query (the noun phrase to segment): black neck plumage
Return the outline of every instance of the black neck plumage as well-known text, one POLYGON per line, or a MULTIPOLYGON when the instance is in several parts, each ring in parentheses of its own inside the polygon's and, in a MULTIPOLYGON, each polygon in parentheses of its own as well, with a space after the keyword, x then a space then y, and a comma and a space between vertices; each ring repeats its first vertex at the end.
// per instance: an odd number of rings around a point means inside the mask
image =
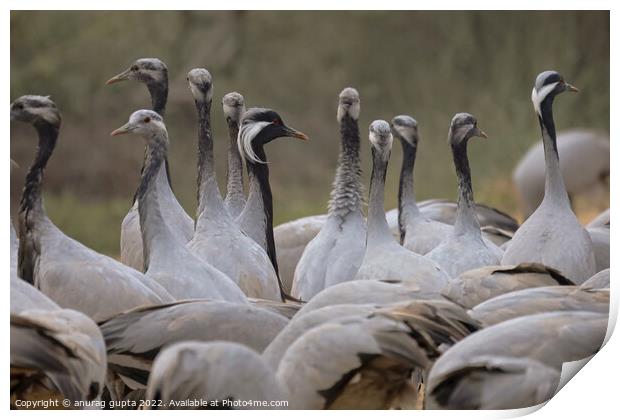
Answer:
POLYGON ((457 206, 457 211, 455 223, 455 233, 459 234, 468 231, 475 231, 480 232, 480 228, 475 211, 475 204, 472 185, 471 174, 467 152, 468 139, 464 139, 460 142, 452 145, 453 159, 458 180, 458 186, 459 194, 457 206))
MULTIPOLYGON (((158 113, 163 118, 165 113, 168 95, 168 86, 167 73, 165 73, 161 82, 155 82, 147 83, 147 87, 151 96, 152 110, 158 113)), ((167 177, 170 187, 172 189, 170 169, 168 159, 166 156, 164 163, 167 177)), ((141 174, 144 170, 144 167, 146 163, 147 151, 145 148, 141 174)), ((133 198, 134 203, 137 199, 138 191, 135 191, 133 198)))
POLYGON ((329 207, 330 214, 336 214, 343 216, 355 211, 361 211, 362 194, 361 177, 361 168, 359 155, 360 147, 360 136, 359 132, 358 121, 354 119, 347 113, 342 118, 340 122, 341 146, 341 150, 329 207))
POLYGON ((149 91, 151 97, 152 105, 152 110, 156 112, 163 117, 165 113, 168 95, 168 87, 167 74, 163 77, 162 81, 156 82, 147 83, 147 87, 149 91))
POLYGON ((41 188, 43 177, 43 173, 48 161, 54 150, 58 138, 59 126, 44 122, 34 123, 34 126, 38 133, 39 141, 35 158, 27 174, 20 204, 20 213, 27 213, 41 203, 42 195, 41 188))
MULTIPOLYGON (((147 216, 150 211, 160 211, 159 208, 148 209, 148 194, 154 194, 155 180, 158 174, 162 164, 166 157, 167 153, 167 140, 162 137, 156 137, 149 140, 145 152, 146 156, 144 170, 142 171, 141 178, 136 194, 139 205, 139 212, 143 246, 144 264, 143 271, 147 272, 150 261, 150 255, 147 238, 148 228, 147 216)), ((160 133, 159 136, 164 136, 160 133)))
POLYGON ((228 131, 229 135, 227 181, 227 189, 228 193, 236 193, 243 194, 243 185, 242 162, 238 149, 237 143, 239 131, 239 126, 238 122, 231 118, 227 118, 228 131))
POLYGON ((548 139, 543 139, 544 147, 552 146, 554 152, 557 157, 558 155, 556 133, 554 121, 553 117, 552 104, 553 106, 554 95, 548 95, 542 102, 540 106, 541 114, 543 115, 539 115, 539 122, 543 131, 543 136, 545 131, 548 135, 551 144, 546 144, 548 139))
POLYGON ((400 139, 402 147, 403 153, 402 163, 399 182, 398 203, 398 210, 399 208, 398 219, 401 245, 403 243, 406 231, 405 220, 405 215, 404 208, 407 202, 415 201, 413 192, 414 176, 414 166, 416 157, 417 149, 404 139, 400 139))
POLYGON ((196 106, 198 113, 198 122, 199 126, 198 133, 198 164, 197 187, 198 212, 197 216, 199 216, 205 204, 203 194, 203 183, 206 182, 206 178, 211 177, 215 178, 212 129, 211 128, 211 101, 195 101, 196 106))
MULTIPOLYGON (((282 283, 280 279, 273 230, 273 204, 272 193, 269 181, 269 169, 267 164, 254 162, 247 160, 247 169, 250 176, 258 182, 264 211, 265 221, 265 234, 267 249, 266 251, 276 273, 278 280, 282 301, 284 301, 287 296, 284 291, 282 283)), ((265 141, 262 141, 259 134, 252 142, 253 151, 258 159, 263 162, 267 162, 264 146, 265 141)))
POLYGON ((34 160, 27 173, 19 209, 19 236, 20 240, 18 254, 18 273, 21 278, 34 285, 34 269, 38 252, 38 248, 35 243, 36 239, 32 233, 38 220, 45 216, 42 201, 42 182, 45 168, 54 150, 58 138, 59 126, 44 121, 33 124, 38 134, 39 139, 37 151, 34 160))
POLYGON ((388 226, 385 215, 384 206, 384 195, 385 181, 388 167, 389 157, 389 151, 387 156, 382 156, 373 146, 371 149, 373 163, 371 177, 369 195, 368 222, 368 228, 367 243, 371 238, 378 238, 386 235, 390 235, 388 226))

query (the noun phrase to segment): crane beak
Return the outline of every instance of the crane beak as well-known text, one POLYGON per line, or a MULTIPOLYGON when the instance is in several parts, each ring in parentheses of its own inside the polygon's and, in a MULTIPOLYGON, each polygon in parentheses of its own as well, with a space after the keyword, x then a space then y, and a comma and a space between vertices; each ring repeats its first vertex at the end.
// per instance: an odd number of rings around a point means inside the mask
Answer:
POLYGON ((116 136, 126 134, 134 130, 136 127, 128 123, 123 126, 113 131, 110 135, 112 136, 116 136))
POLYGON ((283 127, 284 135, 284 136, 288 137, 297 138, 301 140, 308 141, 309 137, 305 134, 292 128, 285 126, 283 127))
POLYGON ((476 127, 471 135, 486 139, 488 139, 488 137, 486 133, 480 129, 481 128, 476 127))
POLYGON ((127 80, 129 80, 130 75, 132 70, 128 69, 121 73, 111 78, 104 84, 109 85, 116 83, 127 80))
POLYGON ((575 92, 575 93, 579 92, 579 89, 576 87, 568 83, 565 83, 565 90, 571 92, 575 92))

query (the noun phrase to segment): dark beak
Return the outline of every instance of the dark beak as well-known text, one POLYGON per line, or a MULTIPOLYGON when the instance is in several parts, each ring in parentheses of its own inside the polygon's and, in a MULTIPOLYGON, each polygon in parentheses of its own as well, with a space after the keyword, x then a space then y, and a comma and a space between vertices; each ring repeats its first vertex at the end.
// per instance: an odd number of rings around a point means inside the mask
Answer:
POLYGON ((306 141, 310 140, 309 139, 309 137, 305 134, 292 128, 285 126, 282 127, 283 133, 283 135, 287 137, 297 138, 306 141))

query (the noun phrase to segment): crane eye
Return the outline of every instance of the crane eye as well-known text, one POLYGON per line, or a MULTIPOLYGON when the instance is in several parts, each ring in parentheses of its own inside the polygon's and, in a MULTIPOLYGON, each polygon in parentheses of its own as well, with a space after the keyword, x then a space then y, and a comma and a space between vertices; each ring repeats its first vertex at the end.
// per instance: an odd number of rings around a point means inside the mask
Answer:
POLYGON ((135 72, 136 71, 138 70, 138 66, 134 64, 135 65, 132 65, 130 70, 135 72))
POLYGON ((273 125, 279 125, 281 124, 279 120, 278 119, 274 119, 272 122, 273 125))
POLYGON ((22 103, 18 103, 14 105, 14 108, 20 110, 24 108, 23 104, 22 103))
POLYGON ((150 117, 145 117, 143 121, 145 122, 143 123, 149 123, 151 121, 150 117))

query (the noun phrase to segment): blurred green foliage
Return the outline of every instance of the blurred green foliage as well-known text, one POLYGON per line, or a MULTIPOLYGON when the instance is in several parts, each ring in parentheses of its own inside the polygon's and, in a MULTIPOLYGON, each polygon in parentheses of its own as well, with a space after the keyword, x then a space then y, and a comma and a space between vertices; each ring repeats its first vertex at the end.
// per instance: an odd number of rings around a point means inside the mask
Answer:
MULTIPOLYGON (((517 214, 517 203, 510 179, 511 170, 524 151, 540 136, 530 100, 531 87, 538 72, 554 68, 582 90, 579 95, 562 97, 556 104, 556 124, 559 130, 575 127, 609 128, 609 12, 598 12, 86 12, 11 12, 11 98, 27 93, 51 95, 64 114, 59 145, 46 173, 46 204, 51 217, 64 231, 98 250, 117 256, 120 225, 138 181, 143 145, 137 138, 110 139, 108 133, 125 122, 132 111, 150 106, 147 90, 133 81, 106 87, 103 83, 141 57, 157 57, 168 63, 171 87, 166 119, 172 143, 170 158, 174 190, 189 214, 194 213, 196 132, 194 106, 184 78, 188 70, 197 66, 209 69, 215 80, 215 101, 234 89, 245 95, 247 105, 271 107, 278 110, 288 124, 312 136, 309 143, 280 140, 268 146, 276 223, 326 211, 340 140, 335 116, 338 92, 347 85, 358 88, 362 102, 360 125, 365 140, 369 123, 375 119, 389 119, 398 114, 410 114, 418 120, 422 136, 416 166, 416 191, 418 198, 455 198, 456 182, 446 137, 452 114, 463 111, 473 113, 492 140, 471 142, 470 152, 476 199, 517 214)), ((13 206, 18 202, 25 173, 36 145, 32 128, 14 124, 11 135, 11 155, 22 167, 12 172, 11 193, 13 206)), ((220 185, 224 186, 227 139, 222 110, 218 105, 214 110, 217 161, 220 185)), ((395 143, 387 184, 387 209, 396 205, 400 146, 395 143)), ((369 172, 369 148, 364 141, 362 152, 367 180, 369 172)))

